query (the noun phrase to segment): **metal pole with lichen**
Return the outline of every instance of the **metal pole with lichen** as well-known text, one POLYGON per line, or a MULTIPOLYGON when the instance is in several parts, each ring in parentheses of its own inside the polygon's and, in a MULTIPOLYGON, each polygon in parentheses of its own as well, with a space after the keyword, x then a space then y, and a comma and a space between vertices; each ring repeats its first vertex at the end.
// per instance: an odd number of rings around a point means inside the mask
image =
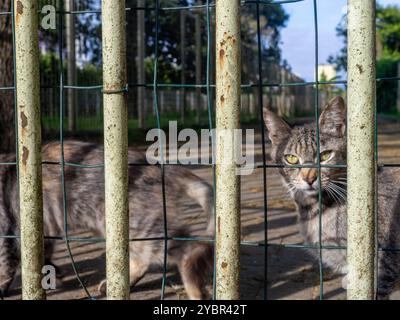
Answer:
POLYGON ((127 150, 128 146, 126 89, 127 81, 126 56, 126 36, 125 1, 102 0, 102 25, 103 57, 103 88, 104 110, 104 149, 105 171, 105 205, 106 227, 106 259, 107 299, 129 299, 129 224, 128 201, 128 161, 127 150))
POLYGON ((237 173, 237 167, 236 163, 237 147, 234 130, 239 128, 240 102, 241 67, 240 42, 240 0, 216 0, 216 7, 216 131, 216 299, 239 299, 240 248, 240 177, 237 173))
POLYGON ((375 9, 376 5, 375 0, 348 0, 348 118, 347 141, 348 190, 347 203, 348 225, 348 242, 347 246, 348 272, 347 278, 348 284, 347 293, 348 299, 374 299, 375 231, 375 174, 376 166, 374 153, 375 147, 374 135, 376 94, 375 79, 375 9))
POLYGON ((41 139, 40 104, 39 50, 38 33, 38 0, 14 0, 14 7, 16 84, 16 96, 18 123, 18 155, 20 214, 21 258, 22 299, 29 300, 45 299, 45 293, 41 285, 44 260, 43 215, 42 182, 41 139))

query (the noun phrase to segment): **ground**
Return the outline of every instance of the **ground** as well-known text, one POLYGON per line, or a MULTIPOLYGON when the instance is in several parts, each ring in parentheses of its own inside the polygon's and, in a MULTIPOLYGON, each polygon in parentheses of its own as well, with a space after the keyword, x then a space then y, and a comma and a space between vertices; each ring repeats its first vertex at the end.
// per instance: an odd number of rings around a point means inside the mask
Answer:
MULTIPOLYGON (((269 246, 266 259, 264 246, 250 245, 242 245, 241 264, 241 299, 264 299, 264 285, 266 285, 267 299, 318 299, 320 295, 320 280, 317 261, 311 256, 308 250, 299 248, 285 248, 281 246, 269 246), (265 261, 267 262, 267 280, 264 276, 265 261)), ((242 176, 241 195, 242 242, 262 243, 266 234, 270 244, 301 244, 302 240, 299 236, 294 205, 283 186, 275 169, 268 169, 267 176, 268 215, 267 234, 264 230, 264 207, 262 169, 257 169, 250 175, 242 176)), ((71 247, 79 273, 93 298, 104 299, 97 291, 97 285, 104 277, 105 272, 104 243, 71 242, 71 247)), ((59 265, 64 276, 62 284, 55 290, 47 292, 48 299, 85 299, 87 295, 76 280, 64 242, 58 241, 53 261, 59 265)), ((400 163, 400 124, 382 120, 379 124, 379 163, 400 163)), ((159 299, 162 278, 160 270, 154 270, 146 275, 131 291, 131 299, 159 299)), ((341 286, 341 278, 324 270, 323 293, 324 299, 345 299, 346 295, 341 286)), ((168 273, 165 295, 166 299, 187 299, 177 272, 172 269, 168 273)), ((204 227, 204 221, 195 221, 199 211, 187 206, 187 218, 191 225, 198 229, 204 227)), ((213 174, 209 167, 193 167, 193 172, 211 183, 213 174)), ((9 299, 20 299, 20 280, 19 275, 11 288, 9 299)), ((256 160, 261 161, 261 148, 260 135, 256 135, 256 160)), ((74 236, 91 236, 86 231, 74 233, 74 236)), ((265 146, 269 154, 270 143, 265 146)), ((400 298, 396 292, 392 298, 400 298)))

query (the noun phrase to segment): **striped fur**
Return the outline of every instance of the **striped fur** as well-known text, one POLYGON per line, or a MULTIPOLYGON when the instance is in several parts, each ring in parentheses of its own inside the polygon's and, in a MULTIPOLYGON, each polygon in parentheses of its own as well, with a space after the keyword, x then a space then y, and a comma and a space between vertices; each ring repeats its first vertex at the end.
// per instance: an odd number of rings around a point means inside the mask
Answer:
MULTIPOLYGON (((345 246, 347 234, 346 201, 346 168, 325 168, 320 169, 321 179, 322 205, 322 245, 345 246)), ((300 231, 305 243, 316 245, 319 241, 318 191, 319 185, 318 170, 314 169, 294 168, 286 167, 279 170, 283 180, 296 204, 298 213, 300 231)), ((265 108, 264 119, 272 144, 272 150, 271 157, 275 163, 285 163, 285 155, 290 154, 297 156, 300 160, 299 164, 316 164, 317 155, 316 124, 312 123, 301 126, 291 127, 282 119, 265 108)), ((386 168, 378 171, 378 236, 379 246, 386 248, 400 247, 400 168, 386 168)), ((339 97, 334 99, 324 108, 319 119, 320 141, 320 152, 330 151, 331 157, 323 163, 330 164, 346 164, 346 137, 345 133, 346 117, 345 102, 339 97)), ((400 274, 400 253, 393 251, 380 251, 378 263, 377 299, 387 299, 393 290, 400 274)), ((347 275, 346 250, 323 250, 322 257, 324 265, 339 274, 347 275)), ((348 283, 344 276, 343 287, 348 283)), ((316 255, 318 250, 312 250, 316 255)))
MULTIPOLYGON (((161 171, 158 166, 129 166, 129 192, 130 238, 155 238, 164 237, 163 203, 162 196, 161 171)), ((80 168, 65 166, 65 175, 68 209, 68 223, 71 231, 81 228, 93 231, 96 235, 103 236, 105 232, 104 201, 104 168, 80 168)), ((212 190, 208 184, 186 169, 176 166, 167 166, 165 170, 165 181, 168 233, 170 237, 191 236, 191 232, 182 218, 180 200, 185 197, 199 204, 207 216, 207 235, 213 235, 212 190)), ((207 270, 212 264, 212 245, 190 241, 168 241, 168 263, 177 266, 181 274, 184 285, 190 298, 195 299, 206 298, 205 279, 207 270)), ((63 213, 60 165, 44 164, 43 169, 43 189, 45 236, 63 235, 63 213)), ((15 166, 0 166, 0 235, 19 234, 19 218, 17 184, 15 166)), ((142 278, 151 265, 161 266, 163 262, 164 248, 162 240, 130 242, 131 284, 133 285, 142 278)), ((0 294, 6 294, 19 264, 19 244, 17 240, 0 238, 0 294)), ((76 141, 66 141, 64 145, 65 162, 92 164, 99 164, 103 162, 103 149, 95 144, 76 141)), ((43 160, 60 162, 60 143, 48 143, 43 148, 43 160)), ((128 158, 131 163, 147 163, 143 154, 130 149, 128 158)), ((46 241, 46 259, 51 260, 52 244, 46 241)), ((0 162, 15 161, 15 157, 11 155, 1 155, 0 162)), ((99 288, 102 292, 105 287, 103 282, 99 288)))

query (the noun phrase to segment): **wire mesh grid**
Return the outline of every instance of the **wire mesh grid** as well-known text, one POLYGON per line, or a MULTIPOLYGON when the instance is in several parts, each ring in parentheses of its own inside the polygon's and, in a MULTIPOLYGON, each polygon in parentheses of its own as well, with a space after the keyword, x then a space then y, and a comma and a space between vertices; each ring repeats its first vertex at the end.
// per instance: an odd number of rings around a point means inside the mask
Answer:
MULTIPOLYGON (((143 10, 147 13, 152 12, 154 16, 155 32, 155 41, 153 63, 153 81, 149 83, 128 83, 126 89, 138 87, 152 88, 153 94, 153 107, 158 130, 161 130, 161 122, 162 114, 159 109, 158 96, 158 88, 202 88, 206 89, 209 130, 214 128, 214 123, 212 91, 215 87, 211 80, 211 69, 212 27, 211 14, 215 7, 215 0, 204 0, 203 4, 192 5, 160 6, 160 0, 154 0, 151 6, 125 8, 128 15, 139 10, 143 10), (159 83, 158 62, 159 15, 174 11, 200 9, 205 11, 206 19, 207 41, 206 80, 204 84, 172 83, 159 83)), ((258 246, 264 248, 264 280, 263 285, 264 299, 267 299, 267 274, 268 264, 267 257, 268 247, 275 246, 290 248, 319 250, 319 298, 324 300, 324 269, 322 257, 322 250, 346 250, 346 246, 335 246, 322 243, 321 186, 321 168, 327 167, 346 168, 346 164, 329 165, 320 163, 319 144, 319 137, 317 140, 317 163, 313 165, 292 165, 291 168, 318 168, 319 186, 319 242, 315 244, 308 243, 300 244, 286 244, 268 243, 268 214, 267 210, 268 198, 267 190, 268 184, 267 169, 280 168, 287 166, 282 164, 267 163, 266 156, 266 140, 264 123, 261 119, 260 125, 262 146, 262 163, 255 164, 255 168, 260 168, 263 172, 264 241, 260 242, 241 241, 241 246, 258 246)), ((314 112, 317 138, 319 135, 319 85, 347 85, 347 80, 319 81, 318 76, 318 55, 319 51, 318 30, 318 0, 313 0, 314 34, 314 81, 292 82, 263 82, 262 55, 262 32, 260 24, 260 11, 262 6, 269 6, 296 3, 306 0, 246 0, 240 2, 242 6, 254 6, 256 10, 257 32, 258 83, 247 83, 241 85, 242 90, 253 88, 258 88, 259 111, 262 119, 263 109, 263 88, 312 86, 314 90, 314 112)), ((64 113, 65 103, 64 94, 66 89, 79 90, 102 90, 103 85, 83 86, 74 84, 66 85, 63 72, 59 72, 59 84, 51 87, 59 90, 59 140, 61 144, 60 162, 42 161, 47 165, 56 165, 60 167, 63 200, 64 234, 59 236, 45 236, 45 239, 65 242, 73 270, 78 281, 88 299, 95 299, 89 291, 81 277, 70 246, 70 242, 104 242, 105 238, 97 237, 78 237, 69 235, 68 222, 68 210, 67 193, 65 185, 65 167, 94 168, 104 167, 104 163, 93 164, 75 163, 67 162, 64 157, 64 113)), ((157 238, 133 238, 129 241, 146 241, 159 240, 163 242, 164 248, 164 257, 160 298, 164 299, 168 268, 167 259, 168 242, 172 240, 183 241, 201 241, 214 242, 215 237, 211 239, 199 237, 170 237, 168 233, 168 227, 165 191, 165 165, 163 160, 157 166, 161 167, 163 202, 164 236, 157 238)), ((101 10, 84 10, 64 11, 64 0, 58 0, 57 19, 59 70, 64 69, 63 46, 64 29, 63 15, 101 14, 101 10)), ((15 46, 14 7, 14 1, 11 1, 11 11, 0 12, 0 16, 12 16, 12 41, 15 46)), ((375 147, 375 156, 377 167, 400 167, 400 163, 378 163, 378 151, 376 142, 375 147)), ((15 92, 15 71, 14 74, 14 84, 0 87, 0 91, 14 91, 14 108, 16 113, 15 92)), ((375 79, 377 82, 388 81, 400 81, 400 77, 384 77, 375 79)), ((0 238, 18 239, 19 235, 1 234, 0 238)), ((17 162, 2 162, 1 166, 16 166, 18 175, 18 169, 17 162)), ((215 200, 215 165, 212 163, 213 175, 213 188, 215 200)), ((213 298, 215 298, 215 267, 214 263, 213 278, 213 298)), ((386 248, 378 247, 378 250, 400 251, 400 248, 386 248)), ((151 164, 137 163, 129 163, 129 166, 142 166, 151 164)), ((16 144, 18 140, 17 124, 15 120, 16 144)), ((377 125, 375 117, 375 139, 377 139, 377 125)), ((15 154, 18 160, 18 147, 15 154)), ((161 160, 165 156, 161 152, 161 160)), ((159 150, 164 150, 162 144, 159 150)), ((15 69, 15 55, 13 68, 15 69)))

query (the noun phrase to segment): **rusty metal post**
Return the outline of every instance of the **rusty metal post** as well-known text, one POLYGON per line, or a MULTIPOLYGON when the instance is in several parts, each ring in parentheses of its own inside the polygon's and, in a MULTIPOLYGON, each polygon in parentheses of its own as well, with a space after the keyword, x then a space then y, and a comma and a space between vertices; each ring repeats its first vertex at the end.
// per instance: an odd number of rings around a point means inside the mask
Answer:
POLYGON ((240 0, 216 0, 216 7, 216 131, 216 217, 217 221, 216 232, 216 299, 239 299, 240 248, 240 178, 236 171, 235 155, 237 154, 234 130, 239 128, 240 102, 241 67, 240 42, 240 0))
POLYGON ((128 145, 126 88, 127 82, 126 55, 126 34, 125 1, 102 0, 102 23, 104 103, 104 148, 105 170, 105 203, 106 225, 106 257, 107 299, 129 299, 129 224, 128 201, 128 162, 127 149, 128 145))
POLYGON ((375 9, 376 5, 375 0, 348 0, 348 125, 347 134, 348 148, 347 152, 348 190, 347 204, 348 224, 348 242, 347 246, 348 268, 348 289, 347 293, 348 299, 374 299, 375 232, 375 171, 376 167, 374 154, 375 148, 374 130, 375 122, 376 86, 375 61, 375 9))
POLYGON ((45 299, 45 293, 41 284, 44 258, 43 221, 42 186, 41 136, 40 107, 39 47, 38 36, 38 0, 14 0, 15 49, 16 77, 16 97, 18 121, 18 153, 20 216, 21 258, 22 298, 28 300, 45 299))

